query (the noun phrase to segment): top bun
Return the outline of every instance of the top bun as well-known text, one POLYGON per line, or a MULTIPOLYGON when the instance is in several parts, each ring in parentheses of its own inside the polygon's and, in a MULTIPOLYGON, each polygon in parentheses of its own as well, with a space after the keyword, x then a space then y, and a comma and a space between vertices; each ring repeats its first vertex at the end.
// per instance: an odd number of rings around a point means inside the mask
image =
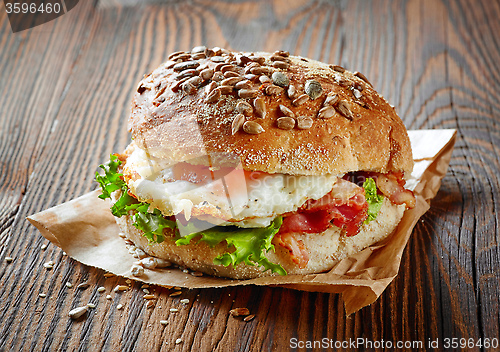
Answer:
POLYGON ((379 172, 400 171, 410 174, 413 167, 411 147, 405 126, 390 105, 374 89, 363 74, 348 71, 341 67, 291 55, 283 50, 272 53, 251 53, 233 52, 218 48, 195 47, 191 52, 178 52, 170 55, 169 60, 145 77, 140 83, 133 100, 129 128, 137 145, 148 152, 151 157, 178 162, 182 161, 205 164, 211 160, 205 156, 230 154, 237 157, 245 170, 301 175, 343 174, 358 170, 379 172))

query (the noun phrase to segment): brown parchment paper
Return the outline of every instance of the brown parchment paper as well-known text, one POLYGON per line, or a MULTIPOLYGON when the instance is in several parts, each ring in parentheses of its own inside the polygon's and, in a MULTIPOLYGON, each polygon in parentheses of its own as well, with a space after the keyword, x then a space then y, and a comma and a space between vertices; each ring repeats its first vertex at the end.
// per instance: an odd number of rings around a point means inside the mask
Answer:
POLYGON ((413 228, 418 220, 429 208, 430 201, 436 194, 448 167, 456 137, 456 130, 423 130, 409 132, 415 163, 415 167, 407 186, 415 192, 417 202, 415 208, 405 212, 401 222, 396 230, 385 240, 341 261, 331 271, 318 274, 277 276, 246 280, 233 280, 207 276, 197 277, 185 273, 177 269, 165 269, 145 270, 145 275, 139 278, 130 276, 130 268, 136 259, 129 254, 123 239, 118 236, 119 230, 109 209, 109 203, 98 198, 98 191, 91 192, 73 200, 28 217, 29 221, 49 240, 66 252, 69 256, 86 265, 97 267, 121 276, 148 283, 166 286, 179 286, 189 288, 204 288, 254 284, 259 285, 276 285, 300 290, 336 293, 342 293, 345 304, 346 314, 350 314, 375 301, 398 273, 402 254, 413 228))

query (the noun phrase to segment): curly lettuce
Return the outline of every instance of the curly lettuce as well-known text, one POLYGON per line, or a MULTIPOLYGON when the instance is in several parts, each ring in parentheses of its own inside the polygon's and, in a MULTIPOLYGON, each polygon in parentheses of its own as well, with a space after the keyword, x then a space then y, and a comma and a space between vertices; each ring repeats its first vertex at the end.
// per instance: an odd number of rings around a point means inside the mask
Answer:
POLYGON ((282 218, 278 217, 266 228, 239 228, 235 226, 217 226, 200 231, 192 222, 185 225, 189 234, 183 237, 179 235, 178 223, 164 217, 157 208, 150 212, 150 204, 143 202, 139 202, 133 197, 128 194, 128 186, 123 179, 123 175, 117 171, 122 162, 114 155, 110 155, 110 161, 99 166, 104 171, 104 175, 100 175, 97 171, 95 177, 102 190, 101 199, 111 198, 111 193, 121 189, 121 195, 111 208, 111 212, 115 217, 120 217, 134 210, 133 225, 144 232, 144 236, 151 242, 160 243, 166 239, 162 231, 167 228, 176 231, 176 245, 188 245, 193 239, 198 238, 196 243, 202 241, 213 247, 225 241, 230 250, 234 248, 232 252, 225 253, 213 259, 215 264, 227 266, 231 265, 235 266, 243 262, 248 265, 258 265, 263 267, 265 271, 270 270, 281 275, 287 274, 281 265, 270 262, 264 254, 270 251, 274 251, 274 247, 271 242, 282 224, 282 218))
POLYGON ((376 219, 381 208, 383 203, 383 199, 384 199, 383 195, 378 194, 376 184, 373 178, 367 178, 363 184, 363 188, 365 189, 365 197, 368 204, 368 211, 367 209, 368 217, 364 223, 366 224, 376 219))
POLYGON ((282 217, 277 217, 268 227, 262 228, 239 228, 235 226, 219 226, 198 232, 194 232, 186 236, 176 240, 176 245, 183 245, 188 244, 194 239, 200 236, 196 243, 202 241, 213 247, 226 240, 228 248, 234 248, 234 251, 225 253, 219 256, 214 259, 214 264, 227 266, 231 265, 235 266, 243 262, 248 265, 258 265, 264 267, 265 271, 270 270, 281 275, 286 275, 286 272, 282 266, 269 261, 265 255, 265 252, 274 251, 274 246, 271 242, 273 238, 278 231, 282 223, 282 217))
POLYGON ((124 176, 118 172, 118 168, 121 162, 116 155, 110 155, 110 161, 105 164, 98 166, 104 170, 104 175, 101 176, 97 171, 95 178, 101 187, 103 193, 97 197, 102 199, 111 198, 111 193, 118 190, 122 191, 120 197, 111 208, 111 211, 114 216, 119 217, 126 215, 128 211, 136 209, 145 203, 137 203, 136 199, 128 194, 128 187, 122 177, 124 176))

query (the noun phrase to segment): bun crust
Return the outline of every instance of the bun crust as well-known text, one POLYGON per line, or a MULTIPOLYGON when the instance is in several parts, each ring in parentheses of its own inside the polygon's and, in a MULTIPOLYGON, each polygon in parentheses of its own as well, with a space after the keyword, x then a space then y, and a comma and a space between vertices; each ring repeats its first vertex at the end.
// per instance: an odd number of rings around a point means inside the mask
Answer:
MULTIPOLYGON (((305 268, 301 269, 291 260, 288 251, 273 241, 275 252, 270 252, 266 255, 271 262, 280 264, 290 274, 306 274, 323 272, 332 269, 337 262, 364 249, 365 248, 386 238, 395 230, 403 215, 405 209, 405 205, 394 205, 386 198, 376 219, 367 224, 362 226, 360 231, 356 236, 348 237, 341 234, 341 230, 335 226, 320 234, 302 234, 300 238, 303 242, 310 256, 309 262, 305 268)), ((195 244, 177 246, 172 240, 172 235, 171 231, 163 230, 167 240, 161 243, 149 243, 142 231, 133 226, 131 215, 115 218, 123 233, 137 246, 141 248, 148 254, 155 257, 164 259, 181 266, 211 275, 239 279, 247 279, 265 276, 273 275, 270 271, 262 272, 259 267, 242 264, 226 267, 214 264, 213 259, 227 250, 227 245, 222 243, 213 248, 202 242, 195 244)))
POLYGON ((218 49, 198 49, 188 53, 177 53, 141 81, 133 99, 129 127, 138 146, 156 158, 169 159, 173 162, 188 161, 201 156, 229 153, 239 158, 244 169, 249 170, 299 175, 343 174, 347 172, 360 170, 381 172, 400 171, 411 174, 413 163, 410 142, 404 125, 391 106, 371 86, 363 75, 345 70, 339 67, 291 55, 285 52, 273 53, 239 53, 218 49), (316 97, 319 91, 317 83, 321 85, 321 94, 316 97), (263 131, 257 134, 247 133, 260 131, 259 124, 263 131))

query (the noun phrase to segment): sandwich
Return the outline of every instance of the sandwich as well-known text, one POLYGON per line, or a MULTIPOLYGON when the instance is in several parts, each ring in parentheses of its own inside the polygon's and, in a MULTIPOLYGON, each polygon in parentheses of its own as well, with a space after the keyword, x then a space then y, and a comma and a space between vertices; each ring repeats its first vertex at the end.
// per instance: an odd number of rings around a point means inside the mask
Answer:
POLYGON ((248 279, 271 275, 310 274, 331 270, 339 261, 385 239, 393 233, 406 210, 415 206, 415 196, 403 186, 413 169, 412 152, 406 128, 392 106, 378 94, 363 74, 280 51, 272 52, 235 52, 219 48, 199 46, 187 52, 181 51, 170 54, 168 60, 141 80, 133 97, 128 125, 133 140, 123 152, 112 155, 95 177, 102 190, 101 199, 111 199, 111 211, 125 237, 148 255, 197 272, 235 279, 248 279))

